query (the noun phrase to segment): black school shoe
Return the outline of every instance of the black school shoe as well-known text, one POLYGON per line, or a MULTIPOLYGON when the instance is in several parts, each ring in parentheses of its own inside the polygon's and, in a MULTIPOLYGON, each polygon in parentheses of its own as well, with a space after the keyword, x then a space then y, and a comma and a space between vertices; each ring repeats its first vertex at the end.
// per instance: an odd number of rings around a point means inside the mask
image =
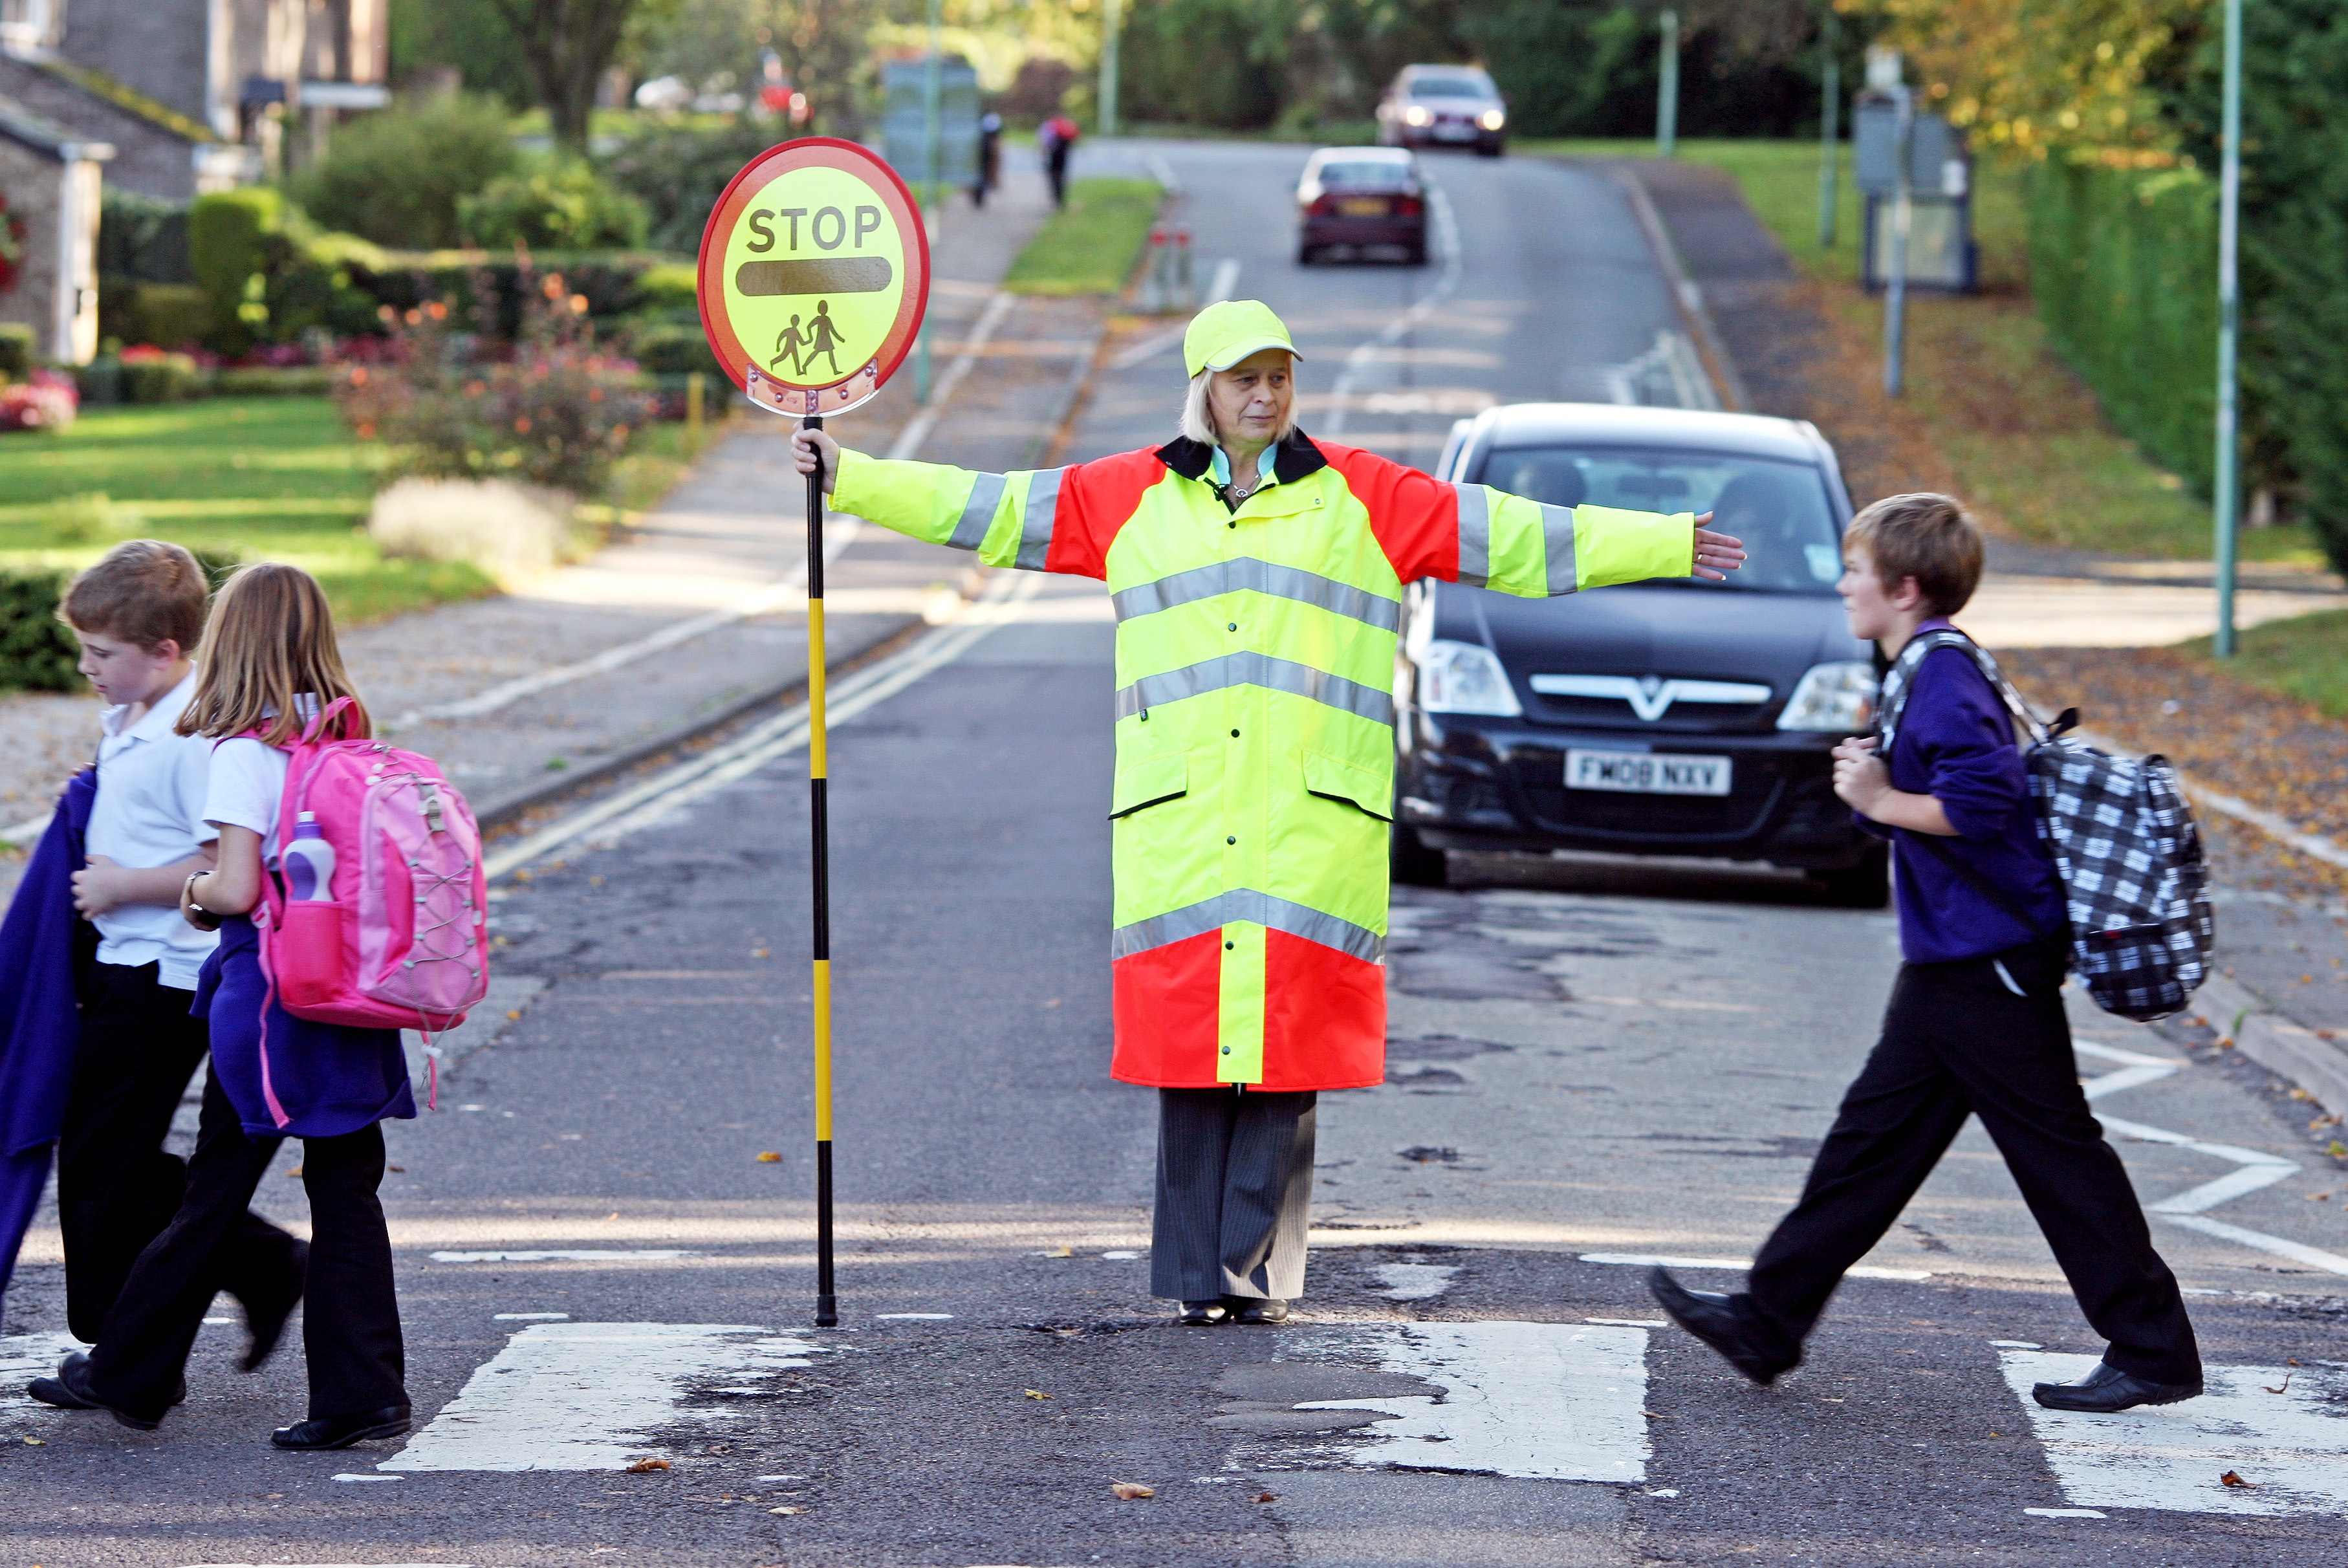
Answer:
POLYGON ((1221 1325, 1229 1320, 1229 1314, 1224 1303, 1219 1300, 1206 1301, 1186 1301, 1181 1303, 1176 1320, 1179 1325, 1186 1326, 1209 1326, 1221 1325))
POLYGON ((2205 1391, 2201 1383, 2165 1385, 2124 1371, 2101 1362, 2095 1369, 2072 1384, 2040 1383, 2034 1387, 2033 1397, 2040 1406, 2053 1409, 2090 1413, 2117 1413, 2136 1407, 2167 1405, 2199 1397, 2205 1391))
MULTIPOLYGON (((160 1418, 149 1418, 129 1413, 98 1398, 88 1387, 88 1357, 85 1352, 72 1352, 62 1358, 56 1377, 34 1379, 26 1387, 30 1397, 61 1409, 105 1409, 119 1423, 135 1430, 150 1431, 160 1428, 160 1418)), ((182 1377, 171 1404, 175 1406, 185 1401, 187 1390, 182 1377)))
POLYGON ((1271 1298, 1225 1297, 1222 1304, 1229 1312, 1233 1322, 1244 1325, 1269 1326, 1284 1322, 1290 1315, 1290 1305, 1287 1301, 1271 1298))
POLYGON ((411 1406, 399 1405, 352 1415, 312 1418, 272 1432, 271 1443, 282 1449, 318 1451, 345 1449, 359 1442, 404 1436, 411 1430, 411 1406))
POLYGON ((1736 1314, 1727 1295, 1687 1290, 1662 1266, 1652 1269, 1647 1283, 1653 1295, 1673 1321, 1719 1353, 1749 1379, 1764 1388, 1798 1363, 1798 1357, 1789 1360, 1766 1352, 1753 1343, 1748 1329, 1736 1314))

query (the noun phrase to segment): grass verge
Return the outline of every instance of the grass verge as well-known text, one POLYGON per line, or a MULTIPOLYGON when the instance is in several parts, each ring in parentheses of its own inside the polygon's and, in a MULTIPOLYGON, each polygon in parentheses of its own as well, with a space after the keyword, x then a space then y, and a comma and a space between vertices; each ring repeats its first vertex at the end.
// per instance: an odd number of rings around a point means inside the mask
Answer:
MULTIPOLYGON (((2221 666, 2212 657, 2212 639, 2203 636, 2176 645, 2178 653, 2205 667, 2236 680, 2298 700, 2333 719, 2348 719, 2348 611, 2327 611, 2266 624, 2239 631, 2236 656, 2221 666)), ((2333 781, 2335 786, 2348 784, 2348 777, 2333 781)))
MULTIPOLYGON (((1910 297, 1906 397, 1895 402, 1853 387, 1867 418, 1903 428, 1902 457, 1915 457, 1920 440, 1940 462, 1917 464, 1900 489, 1940 483, 1930 469, 1940 467, 1992 527, 2030 542, 2119 555, 2177 560, 2208 560, 2211 524, 2209 505, 2108 426, 2092 389, 2053 352, 2027 293, 2027 230, 2022 170, 1987 160, 1976 166, 1972 209, 1982 292, 1967 297, 1920 292, 1910 297)), ((1864 205, 1854 184, 1848 147, 1838 161, 1835 243, 1819 243, 1819 152, 1816 141, 1682 140, 1680 157, 1727 172, 1803 275, 1830 333, 1834 376, 1854 383, 1872 382, 1881 371, 1883 302, 1857 285, 1864 205)), ((2240 537, 2243 559, 2316 568, 2322 559, 2306 529, 2247 529, 2240 537)), ((1527 142, 1524 150, 1569 156, 1633 158, 1653 156, 1652 141, 1527 142)))
POLYGON ((1013 293, 1049 295, 1112 294, 1120 291, 1131 274, 1162 198, 1160 187, 1148 180, 1097 177, 1077 179, 1070 183, 1067 204, 1049 218, 1015 260, 1003 285, 1013 293))

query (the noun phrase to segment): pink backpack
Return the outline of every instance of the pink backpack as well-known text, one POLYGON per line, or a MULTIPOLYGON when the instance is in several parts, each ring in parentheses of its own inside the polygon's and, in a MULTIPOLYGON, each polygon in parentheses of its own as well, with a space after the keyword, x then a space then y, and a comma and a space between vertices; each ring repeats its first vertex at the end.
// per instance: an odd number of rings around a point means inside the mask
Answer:
POLYGON ((328 721, 353 703, 345 696, 326 707, 293 747, 277 821, 281 878, 263 877, 263 903, 256 911, 263 968, 279 1002, 298 1017, 349 1026, 415 1028, 422 1035, 431 1065, 431 1099, 437 1103, 437 1036, 460 1024, 487 991, 486 881, 479 834, 469 805, 432 759, 375 739, 321 739, 328 721), (331 870, 322 881, 314 874, 331 857, 331 870))

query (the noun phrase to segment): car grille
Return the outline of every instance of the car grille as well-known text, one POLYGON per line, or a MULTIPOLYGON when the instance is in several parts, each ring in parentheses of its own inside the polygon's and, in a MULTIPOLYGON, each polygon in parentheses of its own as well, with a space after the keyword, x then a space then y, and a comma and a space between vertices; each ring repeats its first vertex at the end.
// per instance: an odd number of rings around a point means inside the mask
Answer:
POLYGON ((1563 782, 1564 752, 1519 748, 1510 758, 1510 778, 1529 818, 1542 830, 1562 833, 1646 840, 1671 838, 1730 841, 1746 839, 1760 831, 1785 790, 1785 781, 1757 758, 1739 755, 1735 760, 1730 794, 1721 797, 1674 796, 1566 789, 1563 782))

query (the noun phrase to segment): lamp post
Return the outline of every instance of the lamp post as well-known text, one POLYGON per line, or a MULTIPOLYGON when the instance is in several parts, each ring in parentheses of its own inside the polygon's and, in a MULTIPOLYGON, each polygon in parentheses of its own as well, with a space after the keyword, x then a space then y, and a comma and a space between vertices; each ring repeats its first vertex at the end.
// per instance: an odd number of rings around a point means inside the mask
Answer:
MULTIPOLYGON (((942 0, 928 0, 928 49, 924 66, 923 87, 924 128, 922 223, 930 230, 928 238, 933 248, 937 242, 940 212, 942 113, 941 53, 942 40, 942 0)), ((932 394, 931 332, 925 320, 916 341, 915 366, 916 403, 928 404, 932 394)))
POLYGON ((1888 396, 1900 397, 1904 387, 1904 322, 1912 206, 1912 155, 1914 137, 1914 104, 1910 89, 1904 83, 1891 88, 1896 102, 1895 178, 1890 263, 1886 283, 1886 353, 1883 386, 1888 396))
POLYGON ((1118 99, 1118 36, 1120 22, 1120 0, 1105 0, 1097 96, 1100 134, 1112 137, 1117 131, 1118 99))
POLYGON ((1822 26, 1821 163, 1820 167, 1818 243, 1821 251, 1831 249, 1836 241, 1838 170, 1838 138, 1839 100, 1838 19, 1831 0, 1826 0, 1822 26))
POLYGON ((2218 658, 2230 658, 2236 652, 2235 601, 2237 551, 2239 433, 2238 425, 2239 232, 2242 94, 2242 0, 2225 0, 2219 265, 2219 322, 2218 359, 2215 469, 2213 487, 2217 616, 2213 650, 2218 658))
POLYGON ((1658 107, 1656 139, 1658 156, 1663 159, 1674 158, 1679 90, 1679 24, 1676 10, 1667 9, 1661 13, 1658 107))

